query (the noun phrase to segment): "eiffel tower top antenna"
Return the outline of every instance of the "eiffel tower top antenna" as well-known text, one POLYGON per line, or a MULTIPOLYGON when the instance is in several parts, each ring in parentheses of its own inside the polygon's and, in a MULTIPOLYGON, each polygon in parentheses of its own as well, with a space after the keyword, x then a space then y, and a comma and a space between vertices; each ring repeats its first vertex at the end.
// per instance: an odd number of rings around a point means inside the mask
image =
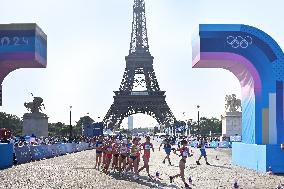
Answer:
POLYGON ((144 0, 134 0, 133 11, 133 16, 132 29, 130 46, 129 55, 137 55, 146 54, 150 55, 148 41, 146 24, 145 5, 145 4, 144 0))

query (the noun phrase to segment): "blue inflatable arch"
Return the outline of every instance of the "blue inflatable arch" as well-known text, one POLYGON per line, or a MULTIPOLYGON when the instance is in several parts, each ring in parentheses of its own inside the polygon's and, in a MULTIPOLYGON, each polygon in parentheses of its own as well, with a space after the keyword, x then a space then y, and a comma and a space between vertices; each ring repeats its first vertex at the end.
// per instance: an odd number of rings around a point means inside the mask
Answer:
MULTIPOLYGON (((284 63, 284 55, 278 44, 266 33, 256 28, 245 25, 229 25, 203 24, 199 26, 199 34, 193 38, 193 68, 222 68, 230 71, 237 77, 240 83, 242 92, 242 139, 243 144, 271 145, 278 145, 284 142, 283 95, 284 63)), ((267 162, 263 169, 267 169, 267 162)), ((284 163, 283 165, 283 173, 284 171, 284 163)), ((269 156, 265 155, 265 158, 269 156)))
POLYGON ((272 38, 262 31, 254 27, 243 25, 200 25, 199 37, 194 41, 193 68, 223 68, 232 72, 238 79, 241 85, 242 92, 243 124, 242 134, 243 142, 253 144, 279 144, 284 142, 283 111, 283 77, 284 73, 283 56, 283 52, 276 42, 272 38))

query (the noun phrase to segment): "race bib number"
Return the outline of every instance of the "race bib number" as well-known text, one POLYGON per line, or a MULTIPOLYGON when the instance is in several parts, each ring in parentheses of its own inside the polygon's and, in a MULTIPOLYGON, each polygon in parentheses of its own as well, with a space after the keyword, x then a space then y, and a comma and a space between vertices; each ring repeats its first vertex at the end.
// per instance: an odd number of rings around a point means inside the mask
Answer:
POLYGON ((121 148, 120 152, 121 150, 121 153, 127 153, 127 150, 129 149, 125 148, 121 148))
POLYGON ((150 150, 151 149, 151 145, 145 145, 145 150, 150 150))
POLYGON ((187 157, 188 156, 188 152, 187 151, 183 151, 182 154, 183 157, 187 157))

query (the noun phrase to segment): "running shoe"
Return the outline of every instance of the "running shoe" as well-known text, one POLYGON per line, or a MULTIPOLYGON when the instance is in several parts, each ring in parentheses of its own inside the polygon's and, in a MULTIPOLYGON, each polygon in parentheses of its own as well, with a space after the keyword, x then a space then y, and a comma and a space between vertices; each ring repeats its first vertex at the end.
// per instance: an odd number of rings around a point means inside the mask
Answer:
POLYGON ((169 165, 172 165, 171 162, 172 161, 169 161, 169 165))
POLYGON ((173 181, 173 177, 172 176, 168 177, 170 178, 170 183, 174 182, 173 181))
POLYGON ((196 161, 197 165, 201 165, 199 161, 196 161))
POLYGON ((137 175, 133 175, 134 180, 139 180, 139 176, 137 175))
POLYGON ((192 189, 186 182, 185 184, 185 188, 188 189, 192 189))
POLYGON ((125 176, 127 173, 125 170, 120 174, 123 176, 125 176))
POLYGON ((162 163, 165 164, 165 160, 164 159, 162 163))
POLYGON ((210 165, 207 161, 206 164, 206 165, 210 165))

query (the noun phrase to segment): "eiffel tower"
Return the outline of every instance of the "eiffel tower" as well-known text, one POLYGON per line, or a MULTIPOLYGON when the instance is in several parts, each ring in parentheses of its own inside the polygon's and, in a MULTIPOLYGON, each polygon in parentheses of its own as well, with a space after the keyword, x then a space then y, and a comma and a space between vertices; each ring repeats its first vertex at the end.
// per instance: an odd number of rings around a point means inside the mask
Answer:
POLYGON ((149 115, 156 119, 159 124, 164 127, 168 127, 174 124, 176 120, 165 100, 165 91, 161 91, 154 72, 153 65, 153 61, 154 57, 150 55, 149 49, 146 24, 145 8, 145 4, 144 0, 134 0, 133 11, 133 17, 131 38, 129 55, 125 57, 126 62, 126 66, 122 81, 120 86, 119 91, 115 91, 114 101, 104 118, 103 122, 106 128, 113 129, 119 128, 121 123, 124 118, 137 113, 141 113, 149 115), (136 88, 143 88, 144 90, 137 91, 136 88))

